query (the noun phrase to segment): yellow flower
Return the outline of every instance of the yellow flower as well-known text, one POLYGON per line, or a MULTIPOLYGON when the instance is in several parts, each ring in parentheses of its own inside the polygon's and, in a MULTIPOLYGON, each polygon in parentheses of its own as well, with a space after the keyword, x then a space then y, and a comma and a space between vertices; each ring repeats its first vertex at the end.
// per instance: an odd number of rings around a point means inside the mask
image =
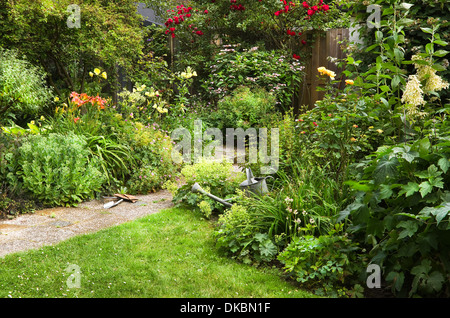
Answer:
POLYGON ((59 100, 59 97, 55 97, 54 100, 56 102, 60 101, 59 100))
POLYGON ((94 73, 93 72, 89 72, 89 76, 92 77, 93 77, 94 73))
POLYGON ((104 72, 100 75, 105 79, 107 79, 107 74, 108 73, 104 72))
POLYGON ((345 83, 348 85, 354 85, 354 81, 352 80, 345 80, 345 83))
POLYGON ((379 129, 377 129, 377 132, 381 134, 382 132, 383 134, 383 130, 379 129))
POLYGON ((374 126, 370 126, 367 128, 372 129, 374 128, 374 126))
POLYGON ((100 69, 96 68, 95 67, 94 72, 97 76, 98 75, 101 73, 100 69))
POLYGON ((330 77, 332 81, 333 80, 334 80, 336 75, 335 72, 332 71, 327 69, 324 67, 320 67, 317 69, 320 74, 322 75, 326 75, 330 77))
POLYGON ((356 142, 357 140, 357 139, 353 137, 350 139, 352 142, 356 142))
POLYGON ((323 75, 326 73, 326 68, 324 67, 320 67, 317 69, 320 74, 323 75))

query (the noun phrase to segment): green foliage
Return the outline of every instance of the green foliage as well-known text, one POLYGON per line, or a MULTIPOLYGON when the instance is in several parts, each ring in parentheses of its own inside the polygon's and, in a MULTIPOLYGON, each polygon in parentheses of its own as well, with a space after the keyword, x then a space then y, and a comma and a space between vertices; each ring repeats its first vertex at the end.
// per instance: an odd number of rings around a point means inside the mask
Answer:
POLYGON ((248 49, 240 49, 239 45, 225 45, 215 57, 207 66, 211 71, 208 77, 202 86, 205 92, 207 97, 217 100, 227 95, 240 86, 255 87, 261 87, 274 94, 277 103, 278 109, 286 109, 292 106, 294 93, 298 88, 303 78, 303 63, 287 56, 285 51, 269 51, 255 47, 248 49))
MULTIPOLYGON (((373 76, 383 76, 386 85, 387 101, 392 104, 391 97, 396 99, 395 93, 400 88, 399 82, 405 83, 405 73, 400 70, 412 70, 407 59, 421 51, 433 54, 435 69, 441 71, 444 79, 450 82, 450 72, 448 68, 448 60, 441 53, 449 49, 450 10, 445 0, 434 1, 422 0, 415 0, 407 1, 407 5, 402 5, 402 1, 375 0, 370 2, 381 6, 382 21, 379 28, 367 28, 366 22, 370 13, 366 11, 367 3, 361 0, 356 0, 349 7, 356 17, 356 21, 365 21, 360 24, 359 37, 362 42, 354 53, 353 58, 362 60, 360 67, 363 72, 373 69, 370 73, 373 76), (430 35, 436 31, 440 33, 430 41, 430 35), (382 61, 376 58, 382 56, 382 61)), ((449 92, 442 92, 441 97, 442 101, 449 97, 449 92)))
POLYGON ((29 61, 44 68, 48 74, 50 83, 60 97, 66 96, 73 91, 83 92, 89 78, 88 73, 101 62, 110 77, 110 83, 114 82, 118 65, 126 70, 131 68, 134 60, 140 55, 143 45, 141 27, 141 18, 137 12, 135 2, 127 0, 113 1, 73 1, 69 0, 49 1, 36 1, 20 0, 18 1, 4 1, 0 13, 0 27, 3 31, 0 35, 0 46, 17 49, 27 57, 29 61), (80 27, 71 26, 70 22, 75 18, 77 13, 68 9, 70 5, 79 5, 80 27))
POLYGON ((5 133, 3 130, 0 130, 0 184, 1 188, 8 188, 8 191, 15 193, 20 190, 20 182, 17 177, 15 173, 19 168, 18 160, 19 154, 18 150, 21 145, 23 141, 23 136, 5 133))
POLYGON ((216 242, 216 246, 227 255, 246 264, 259 264, 263 262, 269 262, 274 260, 278 252, 278 248, 268 234, 263 232, 259 232, 257 227, 252 224, 253 218, 248 212, 245 206, 234 204, 231 208, 226 210, 219 218, 217 227, 215 230, 214 235, 216 242))
POLYGON ((99 191, 104 180, 104 176, 99 169, 99 163, 97 158, 91 156, 85 139, 72 133, 66 135, 56 134, 50 134, 46 136, 37 135, 28 137, 19 149, 20 156, 18 160, 20 169, 17 173, 23 181, 23 187, 44 204, 53 206, 58 205, 73 205, 89 198, 93 198, 96 191, 99 191))
POLYGON ((126 126, 123 130, 120 138, 120 142, 128 146, 131 153, 131 157, 122 158, 127 160, 127 164, 131 173, 126 183, 127 188, 134 193, 144 193, 153 192, 160 189, 166 181, 173 180, 180 166, 173 163, 171 156, 172 146, 172 142, 169 136, 159 129, 156 123, 151 126, 145 126, 139 122, 134 122, 126 126))
POLYGON ((211 113, 207 119, 212 127, 216 127, 224 131, 227 128, 240 128, 247 129, 251 127, 259 128, 266 127, 276 115, 275 113, 275 97, 262 88, 251 88, 242 86, 235 89, 231 95, 225 97, 218 102, 217 110, 211 113))
POLYGON ((346 173, 348 165, 362 158, 374 150, 385 141, 389 142, 402 127, 401 122, 397 120, 390 108, 381 103, 375 101, 369 97, 362 97, 349 90, 336 96, 328 93, 323 100, 317 102, 316 107, 300 115, 297 120, 296 132, 299 137, 293 141, 299 156, 307 158, 322 166, 328 166, 329 170, 336 175, 336 180, 342 180, 346 173))
POLYGON ((193 185, 197 183, 207 192, 222 199, 230 199, 235 196, 241 182, 245 180, 245 173, 238 171, 234 171, 233 164, 226 161, 221 162, 202 160, 194 164, 184 166, 181 171, 181 178, 178 182, 172 181, 166 183, 164 187, 173 193, 173 201, 177 204, 185 204, 194 209, 198 209, 198 204, 204 201, 209 203, 212 211, 221 212, 224 210, 224 206, 220 203, 200 193, 193 193, 191 190, 193 185))
POLYGON ((253 196, 243 197, 241 204, 246 206, 252 218, 253 225, 258 227, 260 232, 267 232, 273 240, 277 237, 280 244, 288 244, 291 239, 302 234, 303 229, 307 229, 308 233, 316 235, 325 234, 332 228, 333 219, 345 205, 346 199, 346 188, 342 186, 331 177, 327 170, 319 167, 310 162, 300 160, 293 162, 291 172, 278 171, 274 190, 263 196, 253 196))
POLYGON ((5 124, 8 119, 21 120, 28 116, 37 115, 49 101, 52 96, 51 90, 47 87, 45 79, 46 75, 41 68, 35 66, 19 56, 18 52, 10 50, 5 50, 0 47, 0 124, 5 124))
POLYGON ((423 138, 411 143, 380 147, 376 153, 356 166, 361 173, 357 178, 348 182, 356 192, 356 200, 341 212, 340 221, 348 216, 351 220, 354 232, 365 236, 364 243, 372 247, 370 254, 373 262, 381 265, 385 268, 386 280, 391 283, 393 291, 402 295, 420 295, 429 296, 448 295, 450 245, 448 244, 450 236, 450 173, 449 155, 450 150, 448 141, 432 145, 428 138, 423 138))
POLYGON ((314 289, 317 293, 335 297, 338 296, 345 296, 346 288, 354 275, 357 275, 363 266, 363 264, 357 253, 359 249, 358 244, 352 241, 347 235, 342 233, 342 226, 336 225, 336 228, 331 230, 328 234, 321 235, 317 237, 311 235, 307 235, 295 238, 277 257, 283 263, 285 271, 304 286, 314 289))

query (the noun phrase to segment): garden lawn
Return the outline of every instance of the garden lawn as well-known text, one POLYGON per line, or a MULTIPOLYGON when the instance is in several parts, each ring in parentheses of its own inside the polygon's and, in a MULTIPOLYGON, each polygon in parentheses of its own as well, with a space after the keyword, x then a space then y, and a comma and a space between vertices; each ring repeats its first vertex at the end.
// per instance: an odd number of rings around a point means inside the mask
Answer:
POLYGON ((250 297, 270 298, 287 297, 315 297, 280 278, 280 271, 275 269, 261 269, 238 263, 219 254, 212 237, 213 225, 193 212, 184 209, 172 208, 140 219, 94 233, 75 237, 53 246, 47 246, 40 249, 9 255, 0 260, 0 297, 47 297, 51 298, 68 297, 98 297, 109 298, 116 297, 179 298, 184 297, 201 298, 250 297), (69 265, 80 266, 80 288, 68 288, 67 282, 76 283, 70 276, 73 272, 67 271, 69 265))

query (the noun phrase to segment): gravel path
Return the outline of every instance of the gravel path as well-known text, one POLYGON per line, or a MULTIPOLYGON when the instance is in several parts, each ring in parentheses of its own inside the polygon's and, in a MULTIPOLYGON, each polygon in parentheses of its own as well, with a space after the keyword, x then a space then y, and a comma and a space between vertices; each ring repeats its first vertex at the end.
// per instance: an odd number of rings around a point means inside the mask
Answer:
POLYGON ((78 207, 62 208, 62 207, 40 210, 33 214, 25 214, 9 220, 0 220, 0 258, 12 253, 24 251, 31 249, 36 249, 42 246, 54 244, 67 239, 73 236, 97 231, 101 229, 117 225, 126 222, 154 213, 172 206, 172 197, 169 191, 163 190, 158 192, 146 195, 136 195, 138 201, 134 203, 124 201, 118 205, 109 209, 104 209, 102 200, 96 200, 82 203, 78 207))

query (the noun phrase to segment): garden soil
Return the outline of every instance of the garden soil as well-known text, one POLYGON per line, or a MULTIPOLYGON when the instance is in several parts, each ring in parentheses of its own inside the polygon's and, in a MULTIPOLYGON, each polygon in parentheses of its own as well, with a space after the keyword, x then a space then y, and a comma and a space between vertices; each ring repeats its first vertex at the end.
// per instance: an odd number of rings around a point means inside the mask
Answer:
POLYGON ((108 209, 103 208, 104 200, 95 200, 79 204, 77 207, 62 207, 39 210, 32 214, 24 214, 12 219, 0 219, 0 258, 12 253, 25 251, 31 249, 37 249, 45 245, 51 245, 67 239, 76 235, 90 233, 136 219, 159 211, 173 206, 172 199, 172 195, 165 190, 145 195, 136 195, 137 201, 133 203, 125 200, 116 206, 108 209))

